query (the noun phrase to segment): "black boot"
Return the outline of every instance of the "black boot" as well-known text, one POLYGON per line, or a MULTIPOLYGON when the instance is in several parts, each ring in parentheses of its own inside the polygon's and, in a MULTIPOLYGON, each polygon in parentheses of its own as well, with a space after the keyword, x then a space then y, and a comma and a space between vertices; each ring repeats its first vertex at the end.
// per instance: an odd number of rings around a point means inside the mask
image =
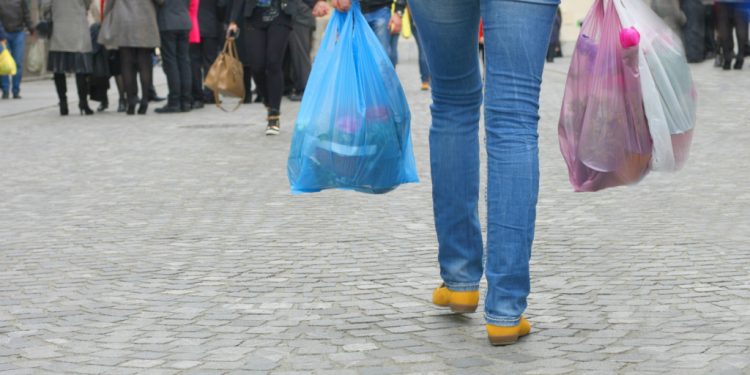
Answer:
POLYGON ((54 73, 54 80, 55 86, 59 100, 59 108, 61 116, 65 116, 69 114, 67 99, 67 92, 66 79, 65 74, 61 73, 54 73))
POLYGON ((60 102, 59 105, 60 115, 63 116, 67 116, 69 113, 68 103, 66 102, 60 102))
POLYGON ((146 114, 148 109, 148 105, 149 101, 147 100, 141 100, 141 102, 138 109, 138 114, 140 115, 144 115, 146 114))
POLYGON ((125 99, 121 97, 118 101, 118 105, 117 112, 120 113, 124 112, 126 111, 127 103, 125 99))
POLYGON ((97 109, 97 112, 102 112, 109 108, 108 107, 109 101, 108 103, 108 98, 105 97, 103 101, 102 101, 97 109))
POLYGON ((734 67, 735 70, 742 70, 744 61, 744 59, 743 59, 737 58, 739 59, 736 59, 734 67))
POLYGON ((89 85, 88 80, 88 76, 83 74, 76 74, 76 82, 77 90, 79 98, 79 103, 78 105, 81 115, 93 115, 94 111, 89 107, 88 101, 89 85))

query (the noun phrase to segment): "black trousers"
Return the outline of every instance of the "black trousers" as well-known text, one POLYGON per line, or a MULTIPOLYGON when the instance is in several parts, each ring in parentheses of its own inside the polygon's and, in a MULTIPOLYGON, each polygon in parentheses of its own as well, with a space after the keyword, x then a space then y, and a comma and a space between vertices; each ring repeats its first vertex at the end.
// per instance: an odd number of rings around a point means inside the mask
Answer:
POLYGON ((282 65, 290 34, 292 29, 283 23, 274 23, 262 28, 250 26, 251 22, 246 21, 250 49, 249 53, 250 67, 258 90, 258 94, 264 98, 270 111, 280 111, 281 98, 283 93, 284 79, 282 65))
POLYGON ((203 88, 203 81, 211 66, 217 58, 219 51, 219 37, 202 37, 200 44, 190 44, 190 54, 192 78, 192 101, 213 101, 213 93, 209 90, 203 88))
POLYGON ((705 30, 704 34, 705 38, 705 48, 707 53, 718 53, 718 47, 716 39, 716 17, 713 5, 704 5, 705 23, 705 30))
POLYGON ((716 3, 716 9, 719 37, 720 43, 723 51, 724 61, 731 61, 734 50, 734 39, 732 33, 734 27, 738 42, 738 47, 737 60, 743 60, 745 55, 745 50, 748 43, 748 22, 742 9, 736 5, 727 3, 716 3))
POLYGON ((305 89, 310 73, 312 64, 310 56, 313 31, 312 27, 300 24, 295 22, 290 35, 288 45, 288 50, 290 65, 290 78, 297 93, 302 93, 305 89))
POLYGON ((192 103, 191 92, 191 65, 189 51, 189 40, 188 42, 189 31, 161 31, 161 47, 163 68, 166 75, 169 89, 167 106, 184 106, 192 103))
POLYGON ((128 103, 132 105, 136 105, 138 87, 136 73, 140 74, 140 79, 142 96, 142 100, 147 101, 149 97, 148 89, 153 86, 153 68, 152 57, 153 49, 149 48, 140 48, 122 47, 119 49, 120 59, 120 68, 123 81, 124 90, 127 96, 128 103))

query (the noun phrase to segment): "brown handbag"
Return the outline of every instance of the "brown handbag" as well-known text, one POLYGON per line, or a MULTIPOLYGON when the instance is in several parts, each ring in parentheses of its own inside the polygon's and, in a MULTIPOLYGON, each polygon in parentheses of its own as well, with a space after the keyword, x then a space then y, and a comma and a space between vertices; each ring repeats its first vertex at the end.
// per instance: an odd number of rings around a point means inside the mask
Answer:
POLYGON ((235 38, 228 38, 222 51, 210 68, 204 80, 204 85, 213 91, 217 106, 225 112, 230 112, 223 108, 221 104, 220 95, 240 98, 238 104, 232 111, 236 110, 243 103, 245 95, 245 90, 243 76, 243 66, 239 59, 236 45, 235 38))

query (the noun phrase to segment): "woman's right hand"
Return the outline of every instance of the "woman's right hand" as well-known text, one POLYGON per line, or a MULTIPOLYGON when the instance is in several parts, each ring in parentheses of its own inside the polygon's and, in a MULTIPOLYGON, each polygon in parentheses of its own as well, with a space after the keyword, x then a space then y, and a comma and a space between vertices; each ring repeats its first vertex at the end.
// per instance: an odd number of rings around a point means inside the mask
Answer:
POLYGON ((344 12, 348 11, 351 7, 351 0, 332 0, 331 5, 338 10, 342 12, 344 12))
POLYGON ((227 33, 226 37, 229 39, 233 39, 237 34, 239 30, 239 29, 238 25, 234 22, 230 22, 230 23, 227 29, 227 33))

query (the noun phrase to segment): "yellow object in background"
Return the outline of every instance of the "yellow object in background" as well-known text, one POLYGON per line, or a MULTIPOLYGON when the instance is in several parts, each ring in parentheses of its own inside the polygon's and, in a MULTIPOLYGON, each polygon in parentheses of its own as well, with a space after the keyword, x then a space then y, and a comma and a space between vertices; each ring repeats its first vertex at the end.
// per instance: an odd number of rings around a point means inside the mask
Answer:
MULTIPOLYGON (((403 17, 402 18, 402 22, 401 37, 407 39, 412 37, 411 23, 411 19, 410 14, 408 6, 404 11, 403 17)), ((392 14, 395 13, 395 2, 391 8, 392 14)))
POLYGON ((3 41, 2 46, 2 52, 0 52, 0 76, 11 75, 16 75, 17 70, 17 66, 6 45, 3 41))

